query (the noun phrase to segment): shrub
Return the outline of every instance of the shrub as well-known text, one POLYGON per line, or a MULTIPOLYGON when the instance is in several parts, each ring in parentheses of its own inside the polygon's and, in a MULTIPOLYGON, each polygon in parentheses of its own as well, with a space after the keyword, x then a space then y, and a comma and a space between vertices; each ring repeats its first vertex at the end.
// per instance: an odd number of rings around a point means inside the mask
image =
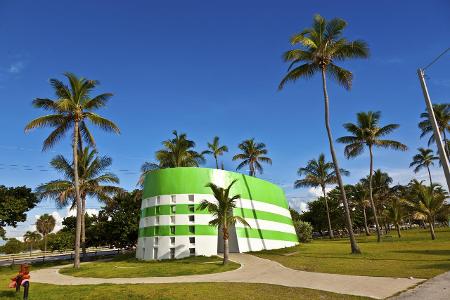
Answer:
POLYGON ((300 242, 301 242, 305 243, 311 241, 312 237, 312 232, 313 230, 312 225, 308 222, 306 222, 298 220, 299 221, 294 221, 294 225, 297 236, 300 242))
POLYGON ((11 239, 8 239, 5 245, 1 247, 0 246, 0 251, 1 253, 10 254, 14 254, 22 252, 26 249, 26 245, 20 241, 14 238, 9 238, 11 239))

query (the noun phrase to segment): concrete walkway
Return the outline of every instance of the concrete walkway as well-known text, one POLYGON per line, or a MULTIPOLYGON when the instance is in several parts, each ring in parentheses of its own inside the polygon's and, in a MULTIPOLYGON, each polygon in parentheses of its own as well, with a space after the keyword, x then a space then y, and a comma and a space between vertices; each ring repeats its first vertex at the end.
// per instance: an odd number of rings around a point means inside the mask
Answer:
POLYGON ((118 278, 92 278, 76 277, 60 274, 58 270, 64 266, 58 266, 39 270, 31 272, 31 277, 33 282, 63 285, 73 285, 102 284, 106 283, 113 284, 169 283, 198 282, 237 282, 273 284, 291 287, 296 287, 307 288, 345 294, 370 297, 379 299, 383 299, 412 287, 423 281, 422 279, 395 278, 346 275, 307 272, 295 270, 287 268, 276 262, 260 258, 247 254, 230 254, 230 259, 241 264, 240 268, 236 270, 221 273, 198 275, 167 277, 118 278))
POLYGON ((392 298, 392 300, 420 300, 424 299, 433 300, 450 300, 450 271, 433 278, 418 286, 403 293, 396 297, 392 298))

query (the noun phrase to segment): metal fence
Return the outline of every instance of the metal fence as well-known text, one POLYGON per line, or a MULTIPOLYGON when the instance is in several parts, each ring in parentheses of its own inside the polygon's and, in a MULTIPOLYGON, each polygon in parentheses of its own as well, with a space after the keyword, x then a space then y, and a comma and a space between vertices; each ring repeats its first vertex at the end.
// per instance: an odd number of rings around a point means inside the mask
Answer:
MULTIPOLYGON (((0 266, 5 266, 18 264, 29 263, 44 262, 48 261, 65 260, 73 260, 74 256, 74 251, 70 251, 56 252, 46 252, 42 251, 29 253, 25 253, 6 255, 0 255, 0 266)), ((121 253, 121 249, 101 248, 86 248, 86 254, 84 258, 94 258, 98 256, 105 256, 116 255, 121 253)), ((81 253, 81 256, 83 259, 83 253, 81 253)))

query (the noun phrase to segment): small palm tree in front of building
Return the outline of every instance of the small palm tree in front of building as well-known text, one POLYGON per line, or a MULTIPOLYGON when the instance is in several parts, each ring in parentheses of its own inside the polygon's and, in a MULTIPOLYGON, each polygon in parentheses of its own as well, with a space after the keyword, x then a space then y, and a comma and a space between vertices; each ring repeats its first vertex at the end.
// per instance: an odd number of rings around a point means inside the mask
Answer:
POLYGON ((216 204, 207 200, 203 200, 199 205, 198 210, 203 210, 205 209, 212 215, 213 219, 209 223, 210 225, 218 227, 223 233, 223 244, 224 248, 223 261, 224 266, 229 260, 229 228, 237 222, 239 222, 246 226, 251 227, 243 217, 233 215, 233 210, 236 206, 236 200, 241 198, 239 194, 230 197, 230 190, 237 180, 233 180, 226 188, 220 187, 211 182, 205 186, 208 187, 212 190, 214 196, 217 201, 216 204))

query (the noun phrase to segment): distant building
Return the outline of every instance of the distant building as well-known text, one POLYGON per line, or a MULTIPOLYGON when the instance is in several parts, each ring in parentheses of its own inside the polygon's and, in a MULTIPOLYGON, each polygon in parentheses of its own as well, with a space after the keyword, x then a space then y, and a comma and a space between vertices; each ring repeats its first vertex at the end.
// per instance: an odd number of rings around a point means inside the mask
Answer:
POLYGON ((297 238, 283 190, 279 187, 267 181, 238 173, 221 170, 204 168, 169 168, 153 171, 147 174, 145 179, 137 250, 136 258, 146 260, 180 258, 197 255, 211 256, 223 251, 223 243, 222 236, 218 235, 218 229, 208 224, 212 217, 206 210, 196 210, 202 200, 216 201, 209 187, 204 187, 207 183, 212 182, 225 188, 233 179, 238 179, 231 191, 231 196, 240 194, 241 198, 236 201, 237 206, 232 214, 242 216, 250 224, 250 228, 238 223, 230 229, 230 235, 229 240, 230 252, 242 252, 289 247, 298 244, 297 238))

